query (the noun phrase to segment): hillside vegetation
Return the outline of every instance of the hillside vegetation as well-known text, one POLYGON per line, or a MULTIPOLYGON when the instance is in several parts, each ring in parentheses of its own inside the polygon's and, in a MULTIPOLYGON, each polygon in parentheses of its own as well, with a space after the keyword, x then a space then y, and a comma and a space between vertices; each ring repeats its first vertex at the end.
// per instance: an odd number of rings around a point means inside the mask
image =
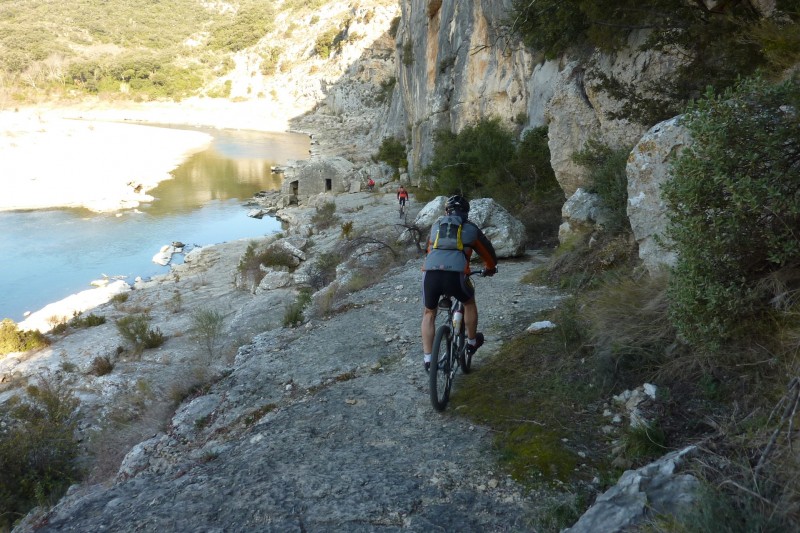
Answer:
POLYGON ((156 2, 145 0, 78 0, 67 2, 51 2, 43 0, 0 3, 0 104, 23 103, 62 97, 78 98, 89 94, 145 100, 160 98, 180 99, 200 92, 202 88, 232 68, 232 54, 253 46, 272 29, 278 3, 282 12, 307 12, 325 2, 284 2, 248 0, 237 2, 202 2, 198 0, 167 0, 156 2))

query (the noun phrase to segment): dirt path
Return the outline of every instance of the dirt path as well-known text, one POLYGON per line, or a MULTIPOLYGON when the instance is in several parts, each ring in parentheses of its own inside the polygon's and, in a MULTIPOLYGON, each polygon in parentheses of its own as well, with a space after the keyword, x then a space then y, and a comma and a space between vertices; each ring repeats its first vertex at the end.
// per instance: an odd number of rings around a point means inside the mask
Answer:
MULTIPOLYGON (((393 269, 379 283, 353 294, 342 303, 348 310, 298 329, 280 329, 262 334, 240 349, 230 374, 177 412, 169 431, 141 444, 127 458, 119 484, 108 486, 97 485, 75 491, 58 505, 39 531, 395 531, 528 531, 543 504, 497 470, 488 431, 454 415, 459 406, 451 404, 443 414, 435 413, 430 404, 419 339, 419 259, 393 269)), ((520 284, 520 278, 541 260, 531 254, 520 260, 502 262, 498 276, 478 280, 483 326, 488 340, 474 361, 476 372, 505 339, 525 329, 537 311, 553 306, 559 297, 548 289, 520 284)))

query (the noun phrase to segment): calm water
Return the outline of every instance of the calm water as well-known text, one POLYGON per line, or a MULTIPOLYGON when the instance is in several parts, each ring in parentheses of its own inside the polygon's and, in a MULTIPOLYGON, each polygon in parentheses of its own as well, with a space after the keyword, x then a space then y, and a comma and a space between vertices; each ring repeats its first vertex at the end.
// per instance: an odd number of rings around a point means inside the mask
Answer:
MULTIPOLYGON (((163 182, 149 193, 157 200, 136 210, 122 211, 118 214, 98 214, 85 210, 47 210, 20 212, 0 212, 0 318, 6 317, 18 322, 22 320, 25 311, 35 311, 50 303, 89 288, 90 282, 103 276, 127 276, 130 283, 137 276, 147 277, 166 272, 170 269, 153 263, 152 258, 162 246, 176 241, 199 246, 264 235, 280 230, 280 224, 273 218, 254 219, 246 216, 248 210, 242 203, 258 190, 280 189, 281 177, 271 173, 270 166, 308 157, 309 140, 305 135, 205 130, 215 137, 209 150, 194 155, 172 173, 176 178, 163 182)), ((175 255, 175 262, 183 258, 175 255)))

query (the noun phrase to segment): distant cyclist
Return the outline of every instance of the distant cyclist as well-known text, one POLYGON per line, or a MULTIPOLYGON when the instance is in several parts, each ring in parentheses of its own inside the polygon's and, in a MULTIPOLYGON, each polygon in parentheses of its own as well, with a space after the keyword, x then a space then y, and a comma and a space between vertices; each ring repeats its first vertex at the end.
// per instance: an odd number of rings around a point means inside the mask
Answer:
POLYGON ((468 221, 469 203, 463 196, 455 195, 447 199, 445 206, 445 215, 441 217, 433 224, 427 247, 427 254, 423 267, 423 312, 421 328, 425 370, 429 370, 435 330, 435 318, 439 299, 442 294, 449 294, 464 303, 464 321, 468 338, 467 352, 474 354, 484 341, 483 333, 477 332, 478 320, 478 312, 473 284, 467 275, 470 271, 470 258, 474 249, 484 262, 484 275, 491 276, 497 271, 497 256, 492 244, 475 224, 468 221))
POLYGON ((403 213, 407 201, 409 196, 407 191, 402 184, 400 186, 397 192, 397 197, 400 207, 401 214, 403 213))

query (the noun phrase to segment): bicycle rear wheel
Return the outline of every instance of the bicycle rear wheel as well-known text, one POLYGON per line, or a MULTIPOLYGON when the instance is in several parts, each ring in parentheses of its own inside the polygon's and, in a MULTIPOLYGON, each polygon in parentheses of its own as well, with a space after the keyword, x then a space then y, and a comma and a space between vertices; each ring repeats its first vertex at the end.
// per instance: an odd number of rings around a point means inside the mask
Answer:
POLYGON ((447 325, 443 325, 438 328, 435 336, 432 354, 431 366, 429 370, 429 374, 430 396, 433 407, 438 411, 443 411, 448 403, 451 383, 450 364, 450 343, 449 341, 450 329, 447 325))

